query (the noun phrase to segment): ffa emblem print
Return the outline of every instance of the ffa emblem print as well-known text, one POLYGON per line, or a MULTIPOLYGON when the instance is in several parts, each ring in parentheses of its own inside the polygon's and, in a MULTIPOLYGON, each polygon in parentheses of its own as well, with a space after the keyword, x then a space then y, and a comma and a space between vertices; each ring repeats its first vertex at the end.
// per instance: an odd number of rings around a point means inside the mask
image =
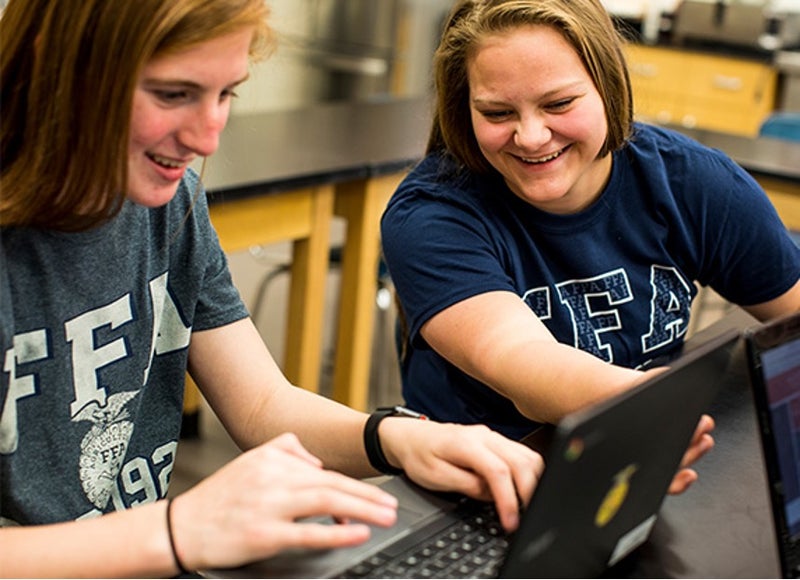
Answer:
POLYGON ((137 395, 139 391, 128 391, 109 396, 105 407, 100 407, 95 401, 83 409, 71 420, 76 421, 90 421, 92 426, 81 442, 81 453, 79 465, 79 475, 84 492, 93 505, 101 510, 105 508, 111 495, 113 485, 119 473, 133 429, 133 423, 128 421, 129 413, 124 407, 128 402, 137 395))

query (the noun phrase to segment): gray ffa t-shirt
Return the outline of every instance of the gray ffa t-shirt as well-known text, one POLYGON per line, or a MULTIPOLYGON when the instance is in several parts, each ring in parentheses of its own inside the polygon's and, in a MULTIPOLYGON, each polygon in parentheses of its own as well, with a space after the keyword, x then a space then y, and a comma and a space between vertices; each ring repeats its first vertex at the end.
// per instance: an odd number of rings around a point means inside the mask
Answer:
POLYGON ((195 173, 189 170, 172 201, 164 207, 147 208, 127 202, 118 217, 102 227, 83 233, 62 233, 21 228, 4 228, 0 256, 0 341, 4 361, 0 391, 0 525, 48 523, 78 519, 158 500, 166 495, 180 429, 185 372, 191 331, 223 326, 247 316, 247 311, 231 280, 227 262, 209 220, 207 203, 195 173))

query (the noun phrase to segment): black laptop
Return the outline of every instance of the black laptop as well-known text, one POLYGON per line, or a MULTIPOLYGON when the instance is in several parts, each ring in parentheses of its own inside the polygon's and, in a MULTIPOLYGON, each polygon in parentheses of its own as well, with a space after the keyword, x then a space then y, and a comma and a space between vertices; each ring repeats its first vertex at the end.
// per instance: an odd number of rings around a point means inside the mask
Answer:
POLYGON ((371 540, 359 547, 325 551, 292 551, 236 569, 205 571, 211 577, 312 578, 439 577, 594 577, 602 574, 647 540, 669 486, 700 418, 714 398, 740 333, 732 330, 710 340, 671 363, 668 369, 633 389, 603 403, 565 417, 551 432, 545 459, 546 468, 518 530, 511 536, 504 535, 491 504, 425 491, 403 477, 389 477, 381 485, 400 499, 398 523, 390 529, 373 528, 371 540))
POLYGON ((749 329, 745 334, 752 385, 769 485, 770 497, 783 577, 800 577, 800 312, 749 329))

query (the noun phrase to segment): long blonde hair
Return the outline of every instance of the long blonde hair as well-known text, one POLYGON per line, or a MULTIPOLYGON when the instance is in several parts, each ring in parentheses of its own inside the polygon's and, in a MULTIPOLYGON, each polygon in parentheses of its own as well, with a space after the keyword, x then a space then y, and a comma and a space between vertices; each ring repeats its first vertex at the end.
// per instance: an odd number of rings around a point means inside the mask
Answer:
POLYGON ((250 54, 254 59, 266 55, 273 43, 273 34, 266 21, 269 12, 263 0, 10 0, 0 20, 0 226, 26 226, 68 231, 86 230, 115 216, 123 204, 127 182, 128 147, 133 95, 140 71, 150 59, 249 27, 255 28, 250 54))

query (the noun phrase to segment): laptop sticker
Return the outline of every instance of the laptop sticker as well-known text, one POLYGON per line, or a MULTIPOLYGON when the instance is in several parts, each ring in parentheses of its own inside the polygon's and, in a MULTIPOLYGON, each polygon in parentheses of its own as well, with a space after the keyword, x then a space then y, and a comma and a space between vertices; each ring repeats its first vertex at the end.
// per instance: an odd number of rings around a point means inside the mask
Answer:
POLYGON ((622 506, 628 494, 630 487, 630 479, 638 469, 638 465, 634 464, 630 464, 615 475, 613 481, 612 486, 601 503, 595 517, 595 525, 600 528, 608 524, 618 512, 622 506))

